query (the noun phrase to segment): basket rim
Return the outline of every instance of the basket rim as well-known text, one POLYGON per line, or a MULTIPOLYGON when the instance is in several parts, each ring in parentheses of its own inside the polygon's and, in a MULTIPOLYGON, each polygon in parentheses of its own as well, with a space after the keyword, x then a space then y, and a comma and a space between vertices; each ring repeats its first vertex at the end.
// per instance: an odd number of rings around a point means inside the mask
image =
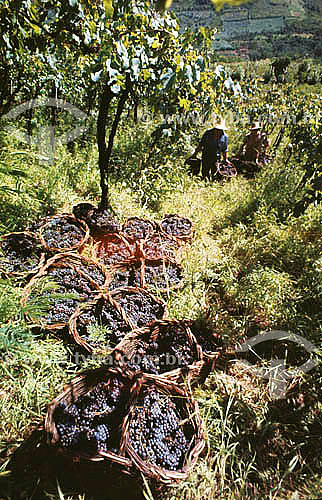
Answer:
MULTIPOLYGON (((27 304, 28 298, 35 283, 41 278, 47 275, 47 272, 50 267, 66 259, 68 266, 74 268, 76 264, 71 260, 75 259, 79 261, 86 261, 98 266, 103 272, 105 278, 105 282, 101 287, 86 274, 77 269, 81 276, 85 277, 94 287, 93 291, 93 295, 98 294, 101 292, 107 281, 108 277, 105 268, 100 264, 80 254, 71 252, 67 252, 54 255, 52 258, 48 259, 38 272, 29 282, 24 288, 22 293, 21 302, 20 302, 23 307, 27 304), (72 261, 68 263, 68 258, 72 261)), ((68 321, 64 323, 62 322, 51 324, 47 324, 45 320, 40 326, 48 330, 58 330, 64 328, 68 325, 68 321)), ((28 315, 29 319, 34 322, 33 316, 28 315)), ((62 262, 63 265, 66 262, 62 262)))
POLYGON ((123 422, 122 431, 123 440, 122 441, 123 450, 131 459, 134 466, 145 475, 164 484, 170 485, 186 478, 195 465, 199 457, 205 446, 205 437, 202 419, 201 418, 197 401, 193 398, 191 392, 189 394, 186 388, 164 378, 152 375, 143 374, 133 385, 131 389, 132 395, 129 410, 123 422), (179 396, 181 401, 187 406, 187 413, 196 433, 193 437, 190 444, 190 449, 185 458, 183 467, 178 471, 170 471, 155 464, 150 464, 146 462, 135 452, 133 447, 130 442, 129 435, 130 420, 136 407, 136 402, 142 390, 147 386, 151 386, 156 385, 158 390, 164 391, 170 395, 174 393, 179 396), (192 411, 190 414, 189 410, 189 406, 192 411))
POLYGON ((169 237, 177 240, 178 239, 182 241, 191 241, 194 235, 194 226, 192 222, 189 218, 180 216, 180 215, 170 213, 172 214, 165 214, 160 222, 160 225, 161 231, 169 237), (191 226, 189 234, 181 236, 179 236, 171 235, 164 230, 162 226, 163 221, 170 217, 174 217, 182 219, 187 220, 191 226))
POLYGON ((130 468, 132 467, 131 459, 122 454, 122 435, 120 442, 120 455, 111 452, 98 452, 93 456, 86 453, 79 452, 64 448, 59 445, 59 434, 56 427, 53 416, 55 408, 65 399, 70 392, 76 400, 83 394, 88 394, 98 383, 103 382, 100 378, 107 378, 118 377, 131 387, 131 377, 124 373, 118 368, 110 368, 102 366, 92 370, 84 370, 66 384, 63 389, 47 406, 47 410, 44 422, 44 427, 47 437, 47 442, 53 446, 57 446, 62 453, 68 456, 82 458, 88 461, 102 461, 108 459, 125 467, 130 468), (93 382, 89 384, 89 388, 82 394, 77 394, 78 385, 81 387, 85 380, 93 376, 93 382))
MULTIPOLYGON (((28 271, 18 271, 8 272, 4 269, 2 269, 1 260, 0 261, 0 269, 3 274, 9 277, 24 277, 38 273, 40 269, 44 266, 46 258, 45 254, 45 250, 43 250, 40 255, 39 262, 36 267, 28 271)), ((34 238, 39 241, 40 246, 43 246, 37 233, 30 231, 17 231, 15 232, 6 233, 0 236, 0 247, 3 240, 8 238, 9 236, 14 235, 25 234, 34 238)), ((7 258, 5 256, 4 260, 7 258)))
POLYGON ((189 344, 195 348, 197 359, 190 364, 183 367, 176 368, 156 375, 143 372, 135 372, 138 373, 142 373, 145 375, 153 375, 153 376, 172 380, 178 383, 181 381, 186 373, 192 379, 197 377, 203 367, 208 359, 204 357, 203 351, 196 338, 189 327, 188 320, 178 320, 174 318, 163 318, 163 319, 153 321, 151 324, 144 327, 134 329, 126 335, 118 345, 113 349, 112 354, 117 362, 126 367, 127 366, 124 360, 124 356, 128 359, 132 356, 133 352, 136 348, 138 343, 142 340, 144 336, 148 335, 149 339, 145 342, 150 342, 154 340, 153 338, 159 333, 159 326, 170 326, 175 324, 184 328, 185 335, 187 336, 189 344), (132 348, 132 351, 128 350, 132 348))

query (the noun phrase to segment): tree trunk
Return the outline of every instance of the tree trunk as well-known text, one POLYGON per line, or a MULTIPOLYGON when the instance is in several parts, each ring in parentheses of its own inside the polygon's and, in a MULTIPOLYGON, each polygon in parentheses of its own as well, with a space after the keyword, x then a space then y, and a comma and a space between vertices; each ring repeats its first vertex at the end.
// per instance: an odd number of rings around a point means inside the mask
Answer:
POLYGON ((97 127, 97 137, 99 152, 99 165, 101 177, 101 189, 102 193, 101 200, 99 207, 102 210, 107 209, 110 205, 108 197, 108 184, 110 165, 110 160, 115 137, 122 113, 124 109, 126 101, 128 97, 130 89, 130 81, 127 76, 126 86, 119 98, 117 109, 115 115, 109 136, 108 144, 106 148, 106 138, 105 140, 107 116, 109 107, 111 100, 115 95, 111 91, 109 87, 104 91, 101 101, 98 118, 97 127), (108 105, 104 104, 108 101, 108 105))
POLYGON ((114 95, 107 83, 100 98, 99 109, 97 121, 97 141, 99 156, 100 183, 101 189, 101 199, 100 206, 103 210, 109 206, 108 193, 108 174, 106 166, 106 154, 107 150, 106 143, 106 128, 108 117, 109 107, 114 95))

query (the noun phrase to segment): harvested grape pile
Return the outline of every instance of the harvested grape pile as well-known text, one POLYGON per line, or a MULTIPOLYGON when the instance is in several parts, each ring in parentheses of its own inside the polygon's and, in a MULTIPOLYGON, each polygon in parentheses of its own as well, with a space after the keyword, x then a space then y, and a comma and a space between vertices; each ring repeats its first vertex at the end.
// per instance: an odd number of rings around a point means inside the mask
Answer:
POLYGON ((75 328, 79 337, 88 344, 91 349, 99 347, 101 348, 112 347, 118 344, 131 329, 130 325, 123 319, 122 315, 113 304, 109 303, 106 299, 101 298, 89 307, 82 309, 77 316, 75 328), (93 332, 94 329, 99 332, 93 332))
POLYGON ((87 394, 79 397, 75 403, 68 405, 62 401, 54 410, 53 416, 59 436, 59 443, 62 447, 91 455, 96 454, 99 450, 104 452, 111 451, 118 454, 120 443, 120 425, 125 414, 126 409, 127 393, 123 390, 124 386, 116 377, 110 381, 109 388, 106 383, 101 382, 91 391, 87 394))
POLYGON ((181 417, 170 397, 158 392, 156 389, 152 388, 144 391, 143 395, 139 400, 130 420, 129 429, 129 443, 140 458, 145 462, 153 464, 171 471, 178 471, 183 467, 185 459, 190 447, 189 439, 185 436, 181 422, 181 417))
POLYGON ((176 259, 177 253, 179 249, 179 245, 176 241, 165 236, 160 233, 154 233, 153 235, 149 236, 143 244, 143 253, 146 259, 161 259, 165 258, 176 259))
POLYGON ((0 268, 6 273, 11 273, 32 272, 39 264, 44 251, 37 236, 30 233, 23 232, 19 233, 11 233, 2 238, 1 245, 0 268))
POLYGON ((85 237, 86 231, 79 221, 69 216, 56 216, 46 224, 40 228, 40 235, 45 245, 50 249, 63 249, 74 248, 81 244, 85 237))
POLYGON ((111 213, 106 210, 103 211, 96 207, 90 203, 79 203, 73 207, 73 213, 76 218, 80 219, 85 221, 89 227, 92 233, 100 233, 104 234, 109 233, 116 233, 120 231, 121 227, 119 223, 116 219, 111 213))
POLYGON ((137 371, 141 370, 147 373, 160 374, 179 368, 183 368, 200 359, 196 345, 189 338, 187 332, 184 327, 176 322, 169 321, 164 323, 160 322, 156 322, 150 326, 149 330, 144 332, 139 340, 138 346, 132 354, 128 362, 129 367, 137 371))
POLYGON ((116 288, 127 287, 141 287, 141 264, 134 264, 132 265, 126 265, 117 267, 113 270, 113 274, 111 282, 109 284, 109 290, 111 291, 116 288))
POLYGON ((192 233, 192 224, 190 220, 186 218, 181 217, 177 215, 169 214, 170 215, 165 215, 161 222, 161 227, 163 231, 170 235, 175 237, 182 238, 191 237, 192 233))
POLYGON ((56 285, 54 288, 45 288, 42 292, 38 293, 37 289, 37 277, 31 284, 30 293, 28 298, 32 297, 49 298, 48 308, 45 315, 41 319, 48 325, 67 323, 70 317, 73 313, 80 302, 92 300, 97 292, 92 283, 84 276, 71 267, 66 266, 52 267, 47 271, 46 276, 50 281, 56 285), (57 294, 73 294, 74 298, 57 298, 57 294))
POLYGON ((182 282, 183 277, 182 268, 178 265, 172 262, 162 261, 147 261, 145 265, 144 282, 146 288, 149 288, 163 290, 179 287, 182 282))
POLYGON ((123 224, 122 229, 123 233, 127 236, 134 239, 144 239, 156 229, 156 224, 151 221, 142 219, 135 217, 131 217, 133 218, 129 218, 125 224, 123 224))
POLYGON ((120 305, 127 316, 135 327, 139 327, 145 326, 151 323, 155 320, 163 317, 165 310, 165 304, 158 300, 152 295, 139 290, 133 291, 129 291, 123 290, 112 293, 112 298, 120 305))
POLYGON ((120 236, 113 234, 106 237, 97 242, 94 248, 94 253, 96 258, 106 266, 110 266, 127 260, 134 255, 135 251, 135 246, 132 245, 120 236))

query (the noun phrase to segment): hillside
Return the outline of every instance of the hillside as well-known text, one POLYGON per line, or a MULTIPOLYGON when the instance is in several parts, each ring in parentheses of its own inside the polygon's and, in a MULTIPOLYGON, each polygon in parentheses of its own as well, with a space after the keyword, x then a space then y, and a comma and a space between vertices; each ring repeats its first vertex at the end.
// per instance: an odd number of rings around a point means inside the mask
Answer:
POLYGON ((308 55, 320 57, 321 52, 322 0, 254 0, 233 8, 226 6, 218 12, 209 0, 190 0, 186 2, 179 0, 174 0, 173 9, 180 21, 181 29, 189 28, 196 29, 202 26, 219 29, 220 34, 219 38, 226 41, 217 45, 217 50, 228 50, 228 46, 234 49, 227 42, 236 39, 247 41, 252 41, 258 37, 265 37, 261 50, 256 52, 257 46, 251 43, 249 49, 254 51, 253 58, 278 56, 280 53, 299 56, 308 55), (261 54, 265 49, 268 54, 261 54), (275 43, 272 43, 272 36, 275 43))

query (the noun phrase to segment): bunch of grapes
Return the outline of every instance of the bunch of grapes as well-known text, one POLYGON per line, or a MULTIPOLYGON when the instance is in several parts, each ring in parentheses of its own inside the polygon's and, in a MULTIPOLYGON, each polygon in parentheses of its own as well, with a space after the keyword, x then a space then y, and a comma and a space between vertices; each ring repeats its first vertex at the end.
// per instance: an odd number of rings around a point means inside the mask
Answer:
POLYGON ((48 278, 57 285, 57 288, 49 289, 44 290, 40 295, 42 297, 49 298, 48 309, 45 316, 41 319, 48 324, 67 323, 77 307, 81 301, 87 301, 94 298, 95 292, 92 284, 84 277, 72 268, 65 266, 67 267, 53 267, 48 270, 47 275, 48 278), (72 298, 55 298, 56 294, 68 294, 66 293, 76 295, 72 298))
POLYGON ((95 283, 100 287, 104 285, 106 280, 106 276, 103 270, 94 262, 84 260, 81 260, 77 261, 77 267, 81 274, 82 274, 87 277, 95 283))
POLYGON ((42 236, 44 240, 49 248, 59 248, 57 249, 69 248, 80 244, 85 235, 85 230, 81 227, 80 223, 68 217, 54 217, 42 230, 42 236))
POLYGON ((164 304, 160 303, 154 296, 140 291, 136 291, 134 292, 123 292, 117 293, 116 291, 113 295, 114 300, 119 303, 128 318, 131 320, 135 327, 139 327, 145 326, 153 322, 154 320, 163 318, 165 308, 164 304))
POLYGON ((126 363, 128 368, 136 372, 140 372, 140 371, 151 374, 160 375, 160 369, 157 356, 154 351, 153 356, 147 354, 149 350, 152 351, 151 345, 147 342, 140 340, 137 344, 135 349, 131 356, 126 363))
POLYGON ((93 213, 95 209, 95 206, 90 203, 79 203, 73 207, 72 211, 75 218, 87 221, 93 213))
POLYGON ((143 245, 143 253, 147 259, 155 259, 170 258, 175 259, 179 249, 179 245, 176 241, 165 236, 160 233, 155 233, 146 240, 143 245))
POLYGON ((145 279, 145 286, 148 288, 156 288, 161 290, 170 289, 179 285, 182 280, 182 271, 180 267, 176 264, 170 261, 154 262, 150 261, 146 263, 144 279, 145 279))
POLYGON ((0 266, 7 272, 27 272, 31 271, 37 267, 40 261, 41 256, 43 252, 40 242, 35 235, 24 233, 13 233, 6 236, 1 243, 1 249, 0 266))
POLYGON ((158 324, 158 336, 151 340, 151 331, 154 327, 150 327, 149 332, 145 334, 135 350, 132 354, 128 364, 130 368, 136 371, 143 371, 147 373, 158 374, 162 374, 166 372, 185 367, 191 364, 198 359, 198 354, 196 346, 189 343, 188 337, 183 326, 177 324, 167 323, 169 324, 158 324))
POLYGON ((109 335, 108 339, 111 346, 114 346, 122 340, 126 334, 130 331, 130 327, 123 318, 119 311, 111 304, 107 301, 103 301, 101 310, 99 316, 99 321, 103 326, 107 326, 109 330, 109 335))
POLYGON ((180 415, 175 406, 169 397, 159 392, 156 389, 152 388, 144 391, 143 395, 139 400, 130 420, 129 429, 129 442, 135 451, 143 461, 150 463, 171 471, 178 471, 183 467, 189 448, 189 441, 185 435, 181 424, 180 415))
POLYGON ((133 218, 128 219, 125 224, 123 224, 122 230, 126 235, 132 239, 144 239, 155 230, 156 224, 152 221, 142 219, 135 217, 131 217, 133 218))
POLYGON ((59 436, 59 442, 62 447, 71 449, 74 451, 96 454, 98 450, 104 452, 111 451, 117 453, 119 449, 120 439, 120 425, 125 414, 125 406, 126 399, 124 389, 124 385, 116 378, 112 378, 108 387, 106 383, 101 382, 89 393, 78 398, 75 403, 68 405, 62 401, 55 409, 53 415, 54 420, 59 436))
POLYGON ((93 285, 86 277, 82 275, 74 269, 68 266, 64 267, 53 267, 48 270, 47 275, 50 279, 59 285, 59 291, 56 293, 71 293, 76 294, 82 299, 86 300, 94 296, 95 289, 93 285))
POLYGON ((140 264, 136 265, 125 265, 119 268, 116 268, 113 272, 113 278, 109 285, 109 291, 113 290, 117 288, 128 287, 140 287, 141 283, 140 264))
POLYGON ((179 324, 170 322, 166 324, 159 324, 158 335, 154 342, 154 347, 159 355, 160 372, 162 373, 166 371, 187 366, 198 359, 198 353, 195 345, 191 345, 184 327, 179 324))
POLYGON ((189 219, 181 217, 180 216, 171 214, 172 215, 165 215, 161 222, 161 227, 163 231, 172 236, 179 237, 188 237, 191 235, 192 225, 191 221, 189 219))
POLYGON ((121 228, 120 223, 116 220, 114 216, 106 210, 102 211, 97 208, 92 212, 90 213, 86 221, 92 232, 104 234, 109 233, 115 233, 119 232, 121 228))
POLYGON ((131 248, 130 244, 124 241, 116 235, 110 235, 108 239, 100 241, 96 246, 96 256, 104 265, 109 266, 128 260, 133 254, 135 250, 133 247, 131 248))

